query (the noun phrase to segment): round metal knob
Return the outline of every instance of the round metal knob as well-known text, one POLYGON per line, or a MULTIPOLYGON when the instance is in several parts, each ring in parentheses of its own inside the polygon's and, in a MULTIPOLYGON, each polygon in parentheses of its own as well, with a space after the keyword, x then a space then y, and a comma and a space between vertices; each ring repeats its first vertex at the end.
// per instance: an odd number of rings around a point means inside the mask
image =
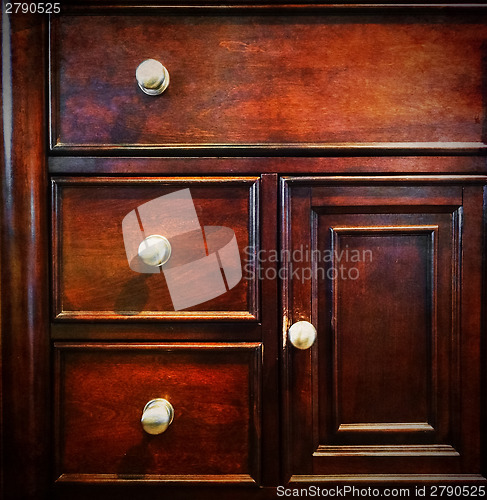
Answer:
POLYGON ((144 263, 150 266, 162 266, 168 261, 171 255, 171 245, 166 237, 158 235, 150 235, 141 242, 138 249, 138 255, 144 263))
POLYGON ((169 84, 169 72, 159 61, 152 59, 147 59, 138 66, 136 70, 136 79, 141 90, 148 95, 158 95, 165 91, 169 84))
POLYGON ((142 414, 141 421, 144 431, 152 435, 157 435, 165 432, 171 423, 174 416, 174 409, 170 402, 164 399, 157 398, 159 399, 154 399, 148 402, 145 407, 142 414))
POLYGON ((295 323, 289 328, 288 333, 288 337, 293 346, 299 349, 307 349, 312 346, 315 341, 317 334, 316 330, 312 324, 306 321, 300 321, 295 323))

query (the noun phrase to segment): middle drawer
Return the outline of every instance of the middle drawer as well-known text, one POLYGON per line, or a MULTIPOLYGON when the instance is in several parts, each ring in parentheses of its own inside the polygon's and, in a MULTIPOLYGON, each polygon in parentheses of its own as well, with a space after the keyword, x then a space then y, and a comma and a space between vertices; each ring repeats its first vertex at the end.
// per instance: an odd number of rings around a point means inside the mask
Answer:
POLYGON ((53 197, 53 319, 100 320, 154 319, 179 320, 258 320, 258 295, 256 260, 258 253, 259 177, 194 178, 56 178, 52 179, 53 197), (166 261, 162 266, 156 258, 162 255, 166 261))

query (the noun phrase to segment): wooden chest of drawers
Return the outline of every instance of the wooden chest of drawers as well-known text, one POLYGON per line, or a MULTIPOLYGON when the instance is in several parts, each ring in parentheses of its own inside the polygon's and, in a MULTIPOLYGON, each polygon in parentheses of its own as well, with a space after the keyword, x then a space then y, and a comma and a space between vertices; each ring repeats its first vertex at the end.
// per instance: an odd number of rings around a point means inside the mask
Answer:
POLYGON ((52 145, 55 151, 94 150, 109 148, 157 148, 206 147, 238 145, 249 146, 341 144, 345 146, 372 143, 480 143, 483 138, 482 122, 483 41, 487 35, 487 28, 480 18, 470 15, 459 19, 443 15, 396 12, 331 11, 310 13, 302 10, 269 14, 235 13, 231 10, 206 13, 167 11, 159 15, 132 16, 111 14, 96 16, 63 16, 54 25, 52 58, 52 145), (146 95, 139 90, 133 75, 138 64, 150 57, 158 59, 170 70, 170 85, 160 98, 146 95))
POLYGON ((341 488, 352 485, 410 488, 450 484, 481 492, 485 482, 485 337, 486 73, 487 10, 481 5, 411 3, 406 5, 249 2, 140 3, 66 2, 59 15, 3 14, 4 160, 2 226, 2 429, 3 499, 163 498, 274 498, 308 488, 341 488))
POLYGON ((117 480, 157 479, 163 481, 223 481, 253 482, 259 480, 259 425, 261 344, 161 344, 147 345, 122 343, 89 345, 57 343, 55 347, 57 380, 56 397, 58 465, 56 475, 63 481, 91 480, 95 477, 117 480), (168 430, 161 436, 146 434, 140 425, 140 409, 155 396, 162 396, 173 404, 174 418, 168 430))

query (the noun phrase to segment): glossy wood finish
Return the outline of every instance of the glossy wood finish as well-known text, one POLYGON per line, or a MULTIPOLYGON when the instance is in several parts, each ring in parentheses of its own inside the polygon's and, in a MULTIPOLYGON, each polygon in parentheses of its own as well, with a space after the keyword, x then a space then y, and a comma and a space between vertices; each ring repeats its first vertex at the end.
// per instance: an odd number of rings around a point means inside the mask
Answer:
POLYGON ((207 482, 259 482, 260 468, 260 388, 261 344, 168 344, 164 345, 102 344, 68 344, 56 343, 56 377, 57 481, 68 482, 141 480, 207 482), (150 437, 143 430, 139 420, 146 402, 158 397, 166 399, 174 406, 174 420, 165 433, 150 437))
POLYGON ((289 391, 285 400, 286 474, 291 481, 312 480, 334 481, 341 477, 349 481, 380 474, 392 479, 398 474, 407 474, 419 482, 426 473, 461 478, 476 473, 481 480, 480 443, 480 345, 481 289, 476 261, 482 236, 481 205, 484 177, 478 186, 461 187, 462 177, 457 178, 458 184, 436 186, 432 178, 428 186, 411 177, 385 182, 378 177, 358 177, 341 186, 339 178, 290 178, 282 183, 286 217, 283 227, 284 247, 292 255, 299 251, 308 257, 298 263, 291 258, 287 263, 288 277, 283 284, 285 319, 283 335, 289 324, 302 319, 311 321, 318 330, 318 340, 310 350, 300 351, 285 343, 284 382, 289 391))
MULTIPOLYGON (((281 455, 280 436, 280 391, 274 389, 279 388, 279 363, 281 348, 280 338, 277 334, 281 313, 278 301, 279 288, 278 273, 280 266, 279 262, 268 259, 263 263, 260 258, 257 266, 262 272, 259 281, 262 292, 261 298, 262 316, 262 339, 264 344, 262 378, 263 394, 261 411, 262 419, 262 486, 274 486, 281 482, 281 472, 280 461, 275 458, 281 455)), ((262 236, 262 248, 268 255, 279 252, 279 180, 277 174, 262 174, 262 195, 260 228, 262 236)))
POLYGON ((305 144, 324 144, 332 146, 412 144, 416 148, 447 145, 479 149, 484 141, 484 105, 483 98, 486 25, 483 16, 431 14, 418 18, 413 15, 386 13, 361 14, 351 11, 346 14, 327 13, 264 16, 246 15, 172 15, 139 17, 135 16, 92 16, 88 24, 83 16, 66 16, 59 18, 53 27, 52 146, 59 150, 137 147, 165 148, 249 145, 278 147, 305 144), (168 90, 161 96, 147 96, 137 89, 134 72, 139 63, 149 56, 160 60, 169 70, 172 79, 168 90))
MULTIPOLYGON (((266 173, 275 173, 286 174, 290 172, 307 175, 312 174, 411 174, 487 174, 487 159, 482 156, 445 156, 452 153, 444 150, 441 156, 397 156, 397 151, 389 150, 390 157, 378 156, 368 156, 365 150, 356 151, 352 157, 293 157, 292 154, 303 154, 303 151, 288 151, 289 157, 214 157, 208 158, 182 157, 176 158, 138 157, 49 157, 49 169, 52 174, 74 175, 78 174, 89 175, 126 175, 131 174, 152 176, 163 174, 172 176, 176 172, 180 175, 216 175, 220 174, 241 175, 252 175, 266 173)), ((306 153, 316 155, 320 152, 309 148, 306 153)), ((341 154, 350 154, 350 150, 343 148, 341 154)), ((252 155, 252 149, 245 149, 246 155, 252 155)), ((273 155, 277 153, 267 149, 266 154, 273 155)), ((423 149, 422 154, 429 153, 423 149)))
MULTIPOLYGON (((54 262, 54 318, 59 319, 107 320, 148 319, 187 320, 203 319, 212 320, 255 320, 259 317, 257 275, 255 271, 255 256, 259 249, 259 239, 257 231, 259 208, 258 178, 227 177, 223 178, 165 178, 139 179, 129 178, 105 179, 101 178, 53 179, 53 247, 56 258, 54 262), (125 249, 122 222, 127 215, 142 204, 182 189, 189 188, 200 226, 205 228, 207 246, 210 226, 224 226, 234 231, 240 253, 241 277, 238 284, 220 296, 182 311, 174 311, 171 292, 162 274, 140 274, 129 268, 125 249)), ((201 235, 197 238, 187 238, 183 235, 170 239, 173 250, 172 260, 190 255, 193 261, 209 254, 201 235), (201 252, 196 252, 199 243, 201 252)), ((171 218, 177 220, 180 214, 172 212, 169 205, 169 213, 160 213, 160 219, 171 218)), ((192 281, 193 276, 187 275, 187 286, 196 286, 192 281)), ((205 282, 197 286, 205 287, 205 282)))
POLYGON ((49 279, 48 272, 46 135, 45 131, 46 109, 43 84, 44 76, 46 29, 43 18, 27 15, 8 17, 2 14, 2 47, 3 81, 2 88, 3 124, 1 182, 2 190, 1 217, 1 267, 2 399, 2 466, 3 490, 0 495, 4 499, 42 499, 47 492, 48 482, 50 427, 49 395, 48 298, 49 279))
POLYGON ((61 19, 53 17, 49 48, 40 17, 12 16, 12 86, 4 67, 4 98, 13 89, 12 121, 4 110, 5 130, 13 133, 12 149, 5 148, 2 178, 2 448, 3 498, 29 500, 187 498, 237 500, 276 498, 276 485, 291 481, 291 486, 344 483, 365 486, 476 483, 486 476, 485 389, 485 342, 479 340, 485 329, 485 268, 486 147, 485 142, 485 5, 456 6, 450 1, 411 5, 264 1, 204 2, 65 0, 61 19), (109 310, 87 315, 65 303, 67 315, 54 318, 63 309, 54 300, 58 279, 49 291, 48 260, 56 271, 71 259, 70 287, 78 304, 87 299, 82 262, 89 261, 89 272, 103 272, 100 262, 113 251, 98 225, 120 233, 102 213, 89 212, 93 205, 121 212, 121 199, 110 198, 111 185, 141 199, 151 183, 193 184, 195 175, 207 180, 198 184, 202 208, 218 206, 215 221, 231 220, 246 239, 252 233, 265 254, 276 250, 282 261, 263 260, 258 285, 203 315, 179 313, 172 317, 126 321, 109 310), (118 463, 96 457, 114 452, 141 430, 125 422, 121 431, 113 408, 122 400, 135 411, 132 399, 160 380, 181 389, 182 419, 194 416, 195 389, 210 380, 213 426, 192 425, 172 449, 180 461, 161 464, 166 452, 139 434, 134 450, 118 463), (301 241, 327 249, 327 245, 373 246, 377 259, 363 269, 367 287, 348 282, 331 289, 308 280, 280 283, 286 250, 301 241), (169 59, 172 82, 168 93, 153 100, 137 91, 133 62, 159 55, 169 59), (67 194, 71 228, 82 229, 79 241, 71 229, 68 249, 49 245, 47 168, 56 186, 53 232, 63 216, 63 196, 67 194), (287 345, 285 333, 291 320, 318 320, 319 337, 315 348, 298 353, 287 345), (238 426, 250 431, 220 442, 214 437, 238 426), (44 50, 52 53, 49 93, 44 50), (339 343, 333 341, 331 317, 338 319, 339 343), (104 251, 95 256, 96 247, 85 243, 102 240, 104 251), (124 396, 109 406, 106 393, 124 396), (106 433, 98 411, 113 425, 106 433), (387 363, 400 352, 406 363, 387 363), (287 176, 279 196, 279 175, 287 176), (85 441, 96 435, 98 440, 89 448, 85 441), (50 383, 57 394, 50 406, 50 383), (377 229, 386 224, 395 225, 394 231, 377 229), (49 346, 59 362, 49 360, 49 346))

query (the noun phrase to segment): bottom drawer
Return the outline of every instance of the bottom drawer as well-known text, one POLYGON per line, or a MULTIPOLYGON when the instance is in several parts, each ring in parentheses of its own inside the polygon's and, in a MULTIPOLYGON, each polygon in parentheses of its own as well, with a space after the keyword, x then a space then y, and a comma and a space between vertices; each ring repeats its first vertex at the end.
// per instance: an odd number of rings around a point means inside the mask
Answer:
POLYGON ((55 403, 56 413, 56 476, 58 481, 115 481, 134 480, 244 482, 259 483, 259 429, 261 344, 253 343, 225 344, 91 344, 55 343, 56 373, 55 403), (152 435, 144 431, 141 420, 145 404, 156 398, 162 398, 170 402, 174 410, 172 423, 162 434, 152 435))

